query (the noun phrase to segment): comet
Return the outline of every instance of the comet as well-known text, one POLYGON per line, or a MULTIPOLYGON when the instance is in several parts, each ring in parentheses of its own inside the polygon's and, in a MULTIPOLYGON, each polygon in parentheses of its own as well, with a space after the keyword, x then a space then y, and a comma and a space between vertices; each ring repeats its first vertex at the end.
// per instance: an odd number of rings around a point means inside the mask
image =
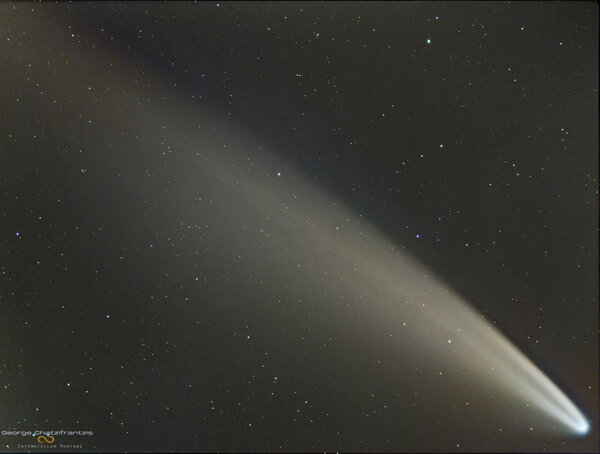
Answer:
MULTIPOLYGON (((198 158, 180 165, 191 175, 173 188, 174 196, 182 199, 199 188, 219 206, 234 207, 235 219, 244 219, 244 224, 268 226, 270 240, 259 245, 256 239, 246 238, 235 222, 228 227, 234 232, 222 245, 227 250, 241 247, 259 250, 261 254, 250 260, 252 272, 266 266, 261 257, 283 256, 281 266, 268 269, 273 282, 288 282, 292 273, 300 273, 312 292, 320 291, 329 294, 329 304, 339 300, 350 301, 359 323, 372 322, 377 330, 389 330, 398 341, 398 350, 407 340, 415 344, 415 363, 422 357, 430 358, 430 365, 458 365, 463 381, 478 389, 498 394, 516 405, 522 404, 536 420, 536 426, 551 431, 582 435, 589 431, 590 424, 582 413, 560 388, 556 385, 495 326, 487 320, 462 296, 452 290, 442 279, 361 215, 313 182, 291 165, 274 158, 275 152, 262 149, 259 163, 253 163, 251 173, 243 163, 248 160, 243 150, 256 140, 236 133, 230 124, 222 127, 229 139, 244 145, 219 153, 212 152, 214 145, 201 136, 195 137, 194 128, 174 123, 167 128, 172 132, 171 141, 179 148, 198 158), (360 305, 356 298, 369 297, 370 305, 360 305), (308 270, 297 268, 299 263, 309 264, 308 270), (399 321, 394 329, 391 321, 399 321)), ((150 127, 154 119, 146 114, 145 123, 148 130, 161 129, 150 127)), ((226 210, 217 216, 232 222, 226 210)), ((178 118, 182 114, 174 111, 169 117, 178 118)))
MULTIPOLYGON (((257 140, 230 122, 215 120, 209 112, 196 111, 179 95, 162 96, 170 89, 156 84, 157 96, 173 100, 156 112, 136 101, 145 96, 138 86, 131 86, 118 102, 131 106, 126 122, 135 126, 139 135, 159 134, 147 142, 158 143, 167 140, 177 152, 169 156, 169 166, 177 170, 177 177, 169 181, 168 191, 155 189, 146 176, 140 179, 135 165, 129 171, 131 181, 143 181, 138 185, 131 183, 132 200, 167 196, 172 217, 189 219, 191 224, 205 224, 204 216, 220 228, 210 247, 220 248, 220 257, 242 258, 241 249, 247 261, 236 270, 242 276, 261 273, 266 285, 270 282, 304 283, 302 299, 308 302, 315 295, 328 295, 319 301, 321 313, 334 313, 343 324, 372 330, 371 340, 384 332, 395 341, 394 347, 400 350, 410 343, 414 363, 424 363, 431 369, 453 368, 460 371, 460 382, 523 406, 542 429, 585 436, 590 428, 589 422, 567 395, 471 304, 393 239, 384 234, 364 216, 280 158, 277 152, 257 145, 257 140), (198 209, 200 199, 209 201, 210 215, 198 209), (203 124, 211 133, 199 132, 203 124), (266 259, 277 257, 274 265, 266 259)), ((96 76, 106 85, 119 86, 123 79, 107 71, 96 76)), ((443 401, 436 386, 427 386, 433 401, 443 401)), ((106 116, 110 117, 120 104, 111 107, 106 100, 106 116)))
MULTIPOLYGON (((416 342, 418 355, 431 357, 431 364, 447 364, 451 361, 465 371, 462 379, 476 387, 503 395, 508 401, 524 403, 536 420, 536 425, 551 431, 582 435, 589 431, 590 424, 582 413, 560 388, 556 385, 494 325, 487 320, 463 297, 449 288, 441 278, 357 213, 340 202, 332 202, 336 197, 317 187, 307 178, 290 166, 270 160, 268 154, 262 157, 262 167, 254 166, 253 173, 264 177, 253 177, 230 162, 236 160, 235 154, 218 157, 211 155, 209 168, 204 160, 202 169, 198 168, 198 175, 219 175, 220 181, 236 182, 225 186, 215 182, 214 196, 224 205, 235 206, 238 216, 252 225, 268 218, 271 234, 269 243, 261 247, 261 254, 282 254, 275 244, 285 244, 290 263, 307 263, 326 271, 318 273, 305 271, 305 280, 316 289, 324 289, 333 301, 340 298, 356 302, 357 295, 370 295, 370 305, 364 306, 355 303, 353 307, 363 320, 375 319, 398 320, 397 330, 385 324, 398 340, 398 349, 406 339, 416 342), (400 320, 411 327, 405 330, 400 320), (297 194, 309 194, 309 197, 298 197, 297 194)), ((273 270, 272 278, 282 281, 291 279, 289 271, 273 270)), ((179 146, 190 147, 189 141, 179 146)), ((182 193, 189 191, 182 186, 182 193)))

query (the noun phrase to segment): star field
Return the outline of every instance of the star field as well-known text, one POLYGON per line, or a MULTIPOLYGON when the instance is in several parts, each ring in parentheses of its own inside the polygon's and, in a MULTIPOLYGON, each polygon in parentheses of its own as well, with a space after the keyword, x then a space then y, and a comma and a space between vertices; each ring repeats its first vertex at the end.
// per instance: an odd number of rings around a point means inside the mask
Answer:
MULTIPOLYGON (((56 443, 82 443, 72 451, 459 452, 505 451, 594 452, 598 450, 598 7, 596 3, 368 3, 102 2, 98 3, 4 3, 0 5, 0 77, 0 215, 1 431, 55 430, 93 431, 93 435, 56 435, 56 443), (534 413, 535 402, 507 397, 492 386, 502 367, 492 366, 479 376, 460 353, 475 330, 449 304, 426 295, 454 293, 515 345, 569 397, 591 423, 590 433, 577 437, 534 413)), ((41 444, 34 437, 2 434, 0 448, 9 452, 32 450, 18 444, 41 444)))

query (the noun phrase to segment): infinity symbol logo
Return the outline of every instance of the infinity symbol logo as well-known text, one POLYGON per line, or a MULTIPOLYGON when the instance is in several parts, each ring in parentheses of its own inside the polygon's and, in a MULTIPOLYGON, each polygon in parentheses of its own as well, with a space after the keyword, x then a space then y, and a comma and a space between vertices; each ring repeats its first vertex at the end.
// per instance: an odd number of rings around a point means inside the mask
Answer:
POLYGON ((38 444, 39 443, 43 443, 45 442, 50 444, 54 442, 54 437, 52 436, 48 436, 48 437, 41 435, 37 437, 38 444))

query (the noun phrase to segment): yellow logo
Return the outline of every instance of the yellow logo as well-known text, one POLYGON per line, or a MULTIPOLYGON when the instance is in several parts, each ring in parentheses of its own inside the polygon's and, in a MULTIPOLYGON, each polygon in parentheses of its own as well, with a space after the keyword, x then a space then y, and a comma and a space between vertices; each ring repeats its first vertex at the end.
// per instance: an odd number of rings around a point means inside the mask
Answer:
POLYGON ((37 437, 38 444, 39 443, 48 443, 50 444, 54 442, 54 437, 52 436, 48 436, 48 437, 41 435, 37 437))

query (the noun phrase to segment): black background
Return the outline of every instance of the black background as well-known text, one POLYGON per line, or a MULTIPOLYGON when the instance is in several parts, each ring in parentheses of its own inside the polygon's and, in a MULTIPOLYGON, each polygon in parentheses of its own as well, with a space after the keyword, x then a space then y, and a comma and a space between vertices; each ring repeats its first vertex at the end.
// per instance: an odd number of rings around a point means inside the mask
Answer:
MULTIPOLYGON (((598 450, 598 6, 594 3, 160 3, 104 3, 88 4, 3 4, 0 164, 2 243, 0 302, 2 310, 1 423, 6 430, 47 426, 95 431, 93 446, 101 450, 225 450, 359 451, 456 450, 598 450), (418 399, 366 417, 368 408, 394 405, 389 383, 372 382, 368 375, 343 381, 348 365, 333 352, 320 361, 315 345, 278 337, 273 328, 278 319, 264 299, 282 290, 273 282, 268 290, 247 274, 228 281, 229 259, 217 251, 227 238, 206 233, 203 241, 181 232, 179 222, 209 225, 225 213, 206 206, 194 219, 192 204, 175 198, 167 189, 175 181, 190 181, 185 152, 170 148, 170 126, 161 131, 162 120, 183 130, 197 124, 211 143, 229 140, 223 123, 251 139, 253 160, 272 150, 275 160, 296 169, 423 261, 500 329, 592 418, 592 432, 586 437, 482 435, 445 412, 419 407, 418 399), (193 296, 220 304, 191 307, 184 299, 193 296), (198 270, 207 284, 202 290, 189 290, 198 270)), ((356 357, 369 356, 368 349, 356 344, 356 357)), ((493 410, 479 408, 480 417, 493 410)))

